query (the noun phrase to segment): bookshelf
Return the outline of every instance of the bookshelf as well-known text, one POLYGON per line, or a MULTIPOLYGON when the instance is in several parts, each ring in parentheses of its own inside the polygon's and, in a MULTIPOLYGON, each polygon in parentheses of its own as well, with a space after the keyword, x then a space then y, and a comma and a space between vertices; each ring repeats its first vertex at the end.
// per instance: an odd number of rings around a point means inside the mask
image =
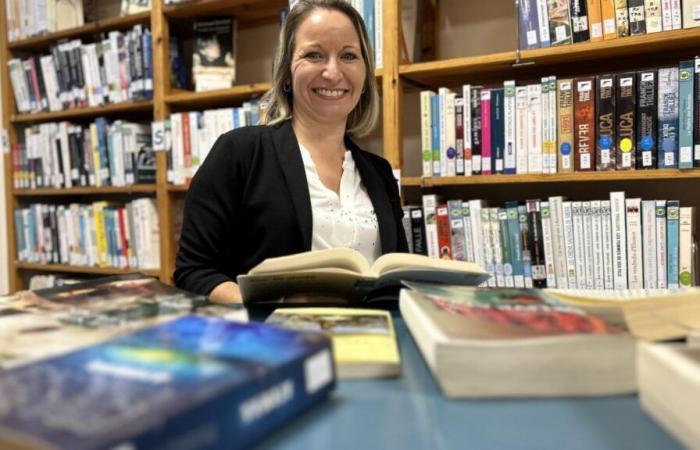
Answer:
MULTIPOLYGON (((173 5, 164 5, 164 0, 152 0, 151 12, 101 20, 72 29, 8 43, 4 0, 0 8, 0 50, 2 58, 4 124, 11 144, 18 142, 18 132, 24 125, 59 120, 86 120, 101 116, 117 118, 141 117, 147 120, 163 121, 170 113, 238 105, 265 92, 270 86, 271 61, 279 20, 279 10, 288 5, 288 0, 193 0, 173 5), (42 51, 63 38, 91 37, 95 33, 126 29, 136 24, 149 24, 152 33, 153 77, 154 92, 152 101, 130 102, 49 113, 17 114, 9 80, 7 61, 15 55, 42 51), (236 85, 228 89, 202 93, 172 88, 170 84, 169 36, 189 27, 196 18, 222 14, 232 14, 238 21, 238 56, 241 70, 236 85), (268 42, 260 44, 256 34, 265 35, 268 42)), ((517 51, 516 19, 513 1, 443 0, 437 1, 434 59, 412 64, 403 62, 401 54, 401 0, 383 0, 383 67, 375 71, 382 97, 382 114, 378 130, 364 147, 381 153, 396 168, 400 168, 404 204, 418 204, 423 193, 444 193, 446 197, 483 198, 497 204, 501 201, 562 194, 573 199, 586 200, 618 188, 636 196, 680 199, 683 205, 700 207, 700 170, 665 170, 544 175, 507 175, 460 177, 421 178, 420 137, 418 94, 421 89, 453 88, 465 83, 498 85, 509 78, 525 83, 545 75, 573 76, 667 64, 694 56, 700 39, 700 28, 679 30, 598 42, 591 42, 541 49, 517 51)), ((4 154, 7 209, 10 290, 22 289, 22 275, 27 271, 52 270, 71 273, 118 273, 117 268, 103 271, 82 267, 38 265, 16 263, 16 245, 12 211, 27 200, 50 202, 74 196, 87 199, 152 197, 156 198, 161 238, 160 270, 154 272, 163 282, 171 282, 177 248, 174 236, 174 207, 187 191, 187 187, 167 183, 167 156, 165 152, 156 152, 156 182, 152 185, 138 185, 125 188, 92 188, 17 190, 12 187, 11 155, 4 154)))

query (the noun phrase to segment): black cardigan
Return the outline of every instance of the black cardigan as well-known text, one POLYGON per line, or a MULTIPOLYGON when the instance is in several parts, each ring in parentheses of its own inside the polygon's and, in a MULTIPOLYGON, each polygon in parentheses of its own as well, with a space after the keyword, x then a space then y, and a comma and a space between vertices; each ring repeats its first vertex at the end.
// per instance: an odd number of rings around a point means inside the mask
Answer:
MULTIPOLYGON (((311 250, 312 220, 310 197, 300 150, 290 120, 278 125, 247 127, 230 131, 219 137, 193 179, 186 198, 180 245, 176 260, 174 279, 177 286, 186 290, 207 295, 219 284, 226 281, 235 281, 237 275, 246 273, 253 267, 267 258, 311 250)), ((381 157, 362 150, 347 137, 344 143, 351 152, 364 186, 370 198, 377 216, 382 253, 407 252, 408 247, 401 220, 403 216, 397 184, 389 163, 381 157)))

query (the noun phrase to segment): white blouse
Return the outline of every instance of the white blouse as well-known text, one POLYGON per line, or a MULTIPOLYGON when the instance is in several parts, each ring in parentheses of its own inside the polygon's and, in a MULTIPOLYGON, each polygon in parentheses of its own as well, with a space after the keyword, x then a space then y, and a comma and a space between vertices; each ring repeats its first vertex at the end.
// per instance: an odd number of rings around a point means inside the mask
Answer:
POLYGON ((363 184, 350 151, 346 151, 343 163, 343 172, 341 177, 339 194, 326 187, 320 179, 310 153, 304 146, 300 145, 301 154, 303 159, 311 203, 312 215, 312 238, 311 249, 316 250, 341 247, 346 247, 355 249, 362 253, 371 265, 381 254, 377 219, 370 199, 363 184))

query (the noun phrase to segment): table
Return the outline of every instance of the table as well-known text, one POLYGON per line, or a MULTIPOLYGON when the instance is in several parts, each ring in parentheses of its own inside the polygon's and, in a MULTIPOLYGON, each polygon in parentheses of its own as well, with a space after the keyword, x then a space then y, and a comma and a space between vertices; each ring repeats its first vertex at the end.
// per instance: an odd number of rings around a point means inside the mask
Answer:
POLYGON ((342 380, 329 400, 313 408, 261 442, 257 448, 268 449, 419 449, 423 450, 472 449, 486 450, 491 449, 574 450, 578 449, 653 450, 682 448, 674 440, 640 409, 637 396, 620 396, 596 398, 569 398, 522 400, 448 400, 442 396, 402 319, 394 317, 401 354, 403 375, 397 379, 342 380))

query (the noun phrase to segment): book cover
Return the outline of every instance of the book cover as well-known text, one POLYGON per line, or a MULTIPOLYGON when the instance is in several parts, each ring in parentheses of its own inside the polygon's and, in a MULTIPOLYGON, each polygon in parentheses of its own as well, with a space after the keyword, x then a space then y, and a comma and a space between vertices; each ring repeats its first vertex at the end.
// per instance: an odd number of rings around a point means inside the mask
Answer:
POLYGON ((604 269, 604 288, 610 290, 614 288, 613 265, 613 255, 612 242, 613 238, 611 214, 611 204, 610 200, 601 200, 602 232, 603 257, 604 269))
POLYGON ((589 26, 590 42, 603 41, 603 31, 601 7, 601 0, 586 0, 589 26))
POLYGON ((567 0, 548 0, 547 4, 549 19, 550 42, 552 46, 564 45, 572 43, 570 14, 567 0))
POLYGON ((481 89, 481 172, 482 175, 492 175, 492 160, 493 156, 492 141, 492 135, 491 130, 492 126, 491 121, 491 89, 481 89))
POLYGON ((236 57, 234 40, 236 31, 236 22, 234 18, 220 17, 196 20, 193 25, 195 38, 192 61, 192 75, 196 91, 230 88, 236 79, 236 57))
POLYGON ((667 287, 670 289, 679 288, 679 225, 680 203, 676 200, 668 200, 667 203, 667 287))
POLYGON ((696 0, 684 0, 682 3, 682 26, 684 29, 688 28, 692 28, 700 26, 700 1, 696 0))
POLYGON ((643 240, 642 244, 644 288, 657 288, 656 239, 656 213, 654 200, 642 200, 642 232, 643 240))
POLYGON ((616 16, 614 0, 600 0, 601 8, 601 12, 603 28, 603 32, 604 40, 608 40, 617 38, 616 21, 616 16))
POLYGON ((475 250, 475 242, 474 238, 472 234, 472 227, 470 209, 470 201, 462 201, 462 219, 464 228, 465 240, 465 256, 467 261, 476 261, 475 250))
POLYGON ((646 34, 646 30, 645 9, 644 0, 628 0, 629 27, 630 35, 637 35, 646 34))
POLYGON ((448 200, 447 204, 449 217, 450 229, 451 254, 453 259, 461 261, 467 261, 466 254, 466 237, 464 227, 464 222, 462 216, 462 200, 448 200))
POLYGON ((501 257, 503 268, 504 283, 505 287, 514 287, 513 260, 513 252, 511 247, 508 224, 508 216, 506 208, 496 208, 496 212, 498 221, 498 226, 499 238, 502 252, 501 257))
POLYGON ((646 27, 646 33, 649 34, 658 32, 663 31, 662 19, 661 0, 644 0, 644 8, 646 27))
POLYGON ((425 224, 423 216, 423 211, 422 207, 410 207, 411 231, 412 229, 411 238, 413 245, 413 253, 427 255, 428 251, 426 241, 426 237, 425 224))
POLYGON ((590 207, 592 222, 592 240, 591 244, 592 248, 592 255, 594 279, 594 289, 604 289, 604 271, 602 235, 602 226, 601 201, 597 200, 590 201, 590 207))
POLYGON ((421 121, 421 148, 422 170, 422 177, 429 177, 433 176, 433 159, 432 136, 431 99, 435 94, 433 91, 422 91, 420 95, 421 121))
POLYGON ((520 233, 520 251, 522 255, 524 282, 526 288, 529 288, 533 287, 533 272, 532 267, 533 263, 533 259, 531 250, 532 246, 530 240, 531 235, 529 229, 529 224, 527 206, 525 205, 518 205, 517 207, 520 233))
POLYGON ((632 72, 617 75, 616 110, 616 129, 617 145, 618 151, 616 157, 616 169, 620 170, 635 169, 636 159, 636 139, 634 125, 635 125, 636 103, 636 74, 632 72))
POLYGON ((50 443, 53 448, 77 449, 117 447, 144 448, 179 446, 190 448, 221 444, 244 448, 277 428, 304 410, 325 398, 336 385, 330 342, 323 334, 287 330, 262 324, 242 324, 214 318, 187 316, 182 318, 55 358, 3 372, 0 376, 3 386, 10 387, 4 395, 5 407, 0 415, 0 433, 6 441, 18 443, 37 442, 50 443), (53 394, 46 397, 46 388, 53 394))
POLYGON ((506 202, 506 211, 508 226, 509 247, 511 254, 512 267, 514 283, 515 287, 524 287, 525 283, 524 278, 524 271, 522 250, 522 246, 520 236, 520 229, 518 207, 517 202, 506 202))
POLYGON ((627 234, 626 227, 626 212, 625 193, 620 191, 610 192, 610 205, 612 238, 613 281, 615 289, 628 289, 628 284, 627 267, 628 263, 627 246, 626 238, 627 234))
POLYGON ((679 214, 679 283, 680 287, 689 287, 693 285, 695 272, 693 256, 693 234, 695 219, 694 220, 695 207, 680 207, 679 214))
POLYGON ((549 22, 549 18, 547 4, 547 0, 535 0, 536 8, 537 12, 538 28, 538 35, 540 43, 540 48, 551 47, 550 35, 549 22))
POLYGON ((471 91, 471 114, 472 122, 471 126, 472 136, 472 168, 474 174, 481 174, 482 170, 482 114, 481 107, 482 87, 478 86, 472 86, 471 91))
POLYGON ((572 39, 573 43, 589 41, 590 35, 588 25, 587 0, 570 0, 569 4, 572 29, 572 39))
POLYGON ((557 121, 558 119, 557 127, 558 171, 565 172, 573 172, 574 126, 573 93, 573 79, 563 79, 557 81, 557 102, 558 108, 557 121))
POLYGON ((630 35, 629 22, 629 18, 627 4, 627 0, 615 0, 616 19, 617 31, 618 37, 625 37, 630 35))
POLYGON ((466 84, 462 86, 463 112, 463 128, 464 150, 463 149, 464 157, 464 176, 470 176, 473 174, 472 147, 472 119, 471 96, 471 85, 466 84))
POLYGON ((491 99, 491 141, 492 161, 491 168, 493 173, 499 174, 504 172, 505 145, 504 134, 504 129, 505 125, 504 120, 504 89, 490 89, 491 99))
POLYGON ((668 258, 667 251, 667 209, 665 200, 656 200, 656 238, 657 288, 668 288, 667 279, 668 272, 667 267, 668 258))
POLYGON ((627 254, 628 285, 629 289, 643 289, 643 273, 642 230, 641 207, 641 198, 627 198, 626 203, 627 254))
POLYGON ((515 88, 516 95, 515 132, 516 174, 524 174, 528 172, 528 95, 526 86, 519 86, 515 88))
POLYGON ((432 168, 433 176, 438 176, 445 175, 445 173, 441 171, 441 153, 440 149, 441 123, 441 118, 442 112, 440 106, 440 98, 438 94, 432 93, 431 98, 431 135, 432 157, 432 168))
POLYGON ((575 114, 574 118, 575 132, 574 140, 575 144, 574 151, 574 167, 576 171, 589 171, 594 170, 593 159, 593 150, 596 138, 594 124, 595 111, 594 96, 595 91, 593 86, 594 80, 591 76, 586 78, 578 78, 574 80, 574 108, 575 114))
POLYGON ((542 201, 540 205, 541 209, 542 231, 542 237, 544 250, 546 274, 546 283, 547 287, 557 287, 556 278, 554 244, 554 232, 549 201, 542 201))
POLYGON ((455 130, 455 153, 456 175, 459 176, 464 176, 465 172, 464 145, 464 101, 463 97, 455 97, 455 122, 454 126, 455 130))
POLYGON ((597 137, 596 142, 596 171, 602 171, 611 170, 615 169, 617 141, 615 132, 616 116, 615 112, 616 90, 615 75, 597 75, 596 80, 597 89, 596 102, 597 126, 596 133, 597 137))
POLYGON ((637 72, 637 113, 636 117, 637 121, 636 127, 637 141, 637 154, 636 169, 653 169, 657 167, 657 132, 658 128, 657 117, 657 79, 655 70, 646 70, 637 72))
POLYGON ((528 231, 528 241, 532 264, 532 275, 533 287, 540 288, 547 287, 547 281, 546 262, 544 248, 544 243, 542 227, 542 218, 539 200, 527 200, 526 205, 527 209, 528 231))
POLYGON ((516 174, 516 168, 516 92, 515 81, 509 80, 504 82, 504 122, 503 126, 504 148, 504 173, 509 174, 516 174))
POLYGON ((527 173, 539 174, 543 173, 543 164, 542 133, 543 129, 542 96, 542 88, 540 84, 531 84, 527 86, 528 105, 527 110, 527 118, 528 122, 527 129, 527 153, 528 157, 527 166, 527 173))
POLYGON ((526 49, 539 48, 540 45, 538 35, 539 27, 536 1, 533 0, 525 0, 518 3, 519 37, 519 49, 526 49))
POLYGON ((693 99, 694 105, 693 124, 693 167, 700 167, 700 57, 696 57, 694 61, 695 62, 694 71, 694 95, 693 99))
POLYGON ((446 204, 440 204, 436 206, 436 219, 439 250, 439 259, 453 259, 452 254, 451 232, 450 225, 450 218, 448 208, 446 204))
POLYGON ((677 67, 658 68, 658 168, 673 168, 678 167, 678 73, 679 72, 677 67))
POLYGON ((679 148, 678 159, 678 167, 682 169, 693 168, 693 145, 694 107, 693 103, 694 95, 694 60, 680 61, 679 70, 679 82, 678 86, 679 96, 679 112, 678 116, 679 120, 678 133, 679 148))

